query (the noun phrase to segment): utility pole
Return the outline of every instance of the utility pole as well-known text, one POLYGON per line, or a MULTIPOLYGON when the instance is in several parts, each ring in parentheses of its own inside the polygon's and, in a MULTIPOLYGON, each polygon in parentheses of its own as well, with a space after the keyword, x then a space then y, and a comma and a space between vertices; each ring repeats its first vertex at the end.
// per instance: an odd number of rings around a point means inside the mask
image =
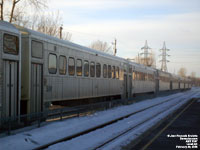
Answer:
POLYGON ((114 45, 113 49, 114 53, 114 56, 116 56, 117 50, 116 46, 117 44, 117 39, 115 38, 113 43, 112 41, 112 45, 114 45))
POLYGON ((62 39, 62 32, 63 28, 61 24, 60 29, 60 39, 62 39))
POLYGON ((163 48, 159 50, 163 52, 162 53, 160 56, 162 56, 162 60, 159 61, 162 63, 161 66, 161 70, 167 72, 168 71, 167 68, 167 62, 170 62, 167 60, 167 56, 171 56, 167 54, 167 50, 168 51, 170 50, 166 48, 166 45, 164 40, 163 47, 163 48))
POLYGON ((153 54, 149 53, 149 50, 152 49, 148 46, 147 41, 146 39, 144 47, 143 47, 140 49, 144 51, 141 53, 140 54, 140 55, 144 55, 143 60, 143 64, 147 66, 151 66, 153 64, 149 64, 150 57, 149 56, 153 54))

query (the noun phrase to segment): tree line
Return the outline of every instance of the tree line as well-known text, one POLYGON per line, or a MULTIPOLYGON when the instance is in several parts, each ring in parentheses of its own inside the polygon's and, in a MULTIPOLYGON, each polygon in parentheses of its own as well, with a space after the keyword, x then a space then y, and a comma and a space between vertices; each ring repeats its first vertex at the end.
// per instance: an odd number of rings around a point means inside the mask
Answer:
MULTIPOLYGON (((34 30, 53 36, 60 38, 60 28, 62 24, 63 21, 59 13, 60 12, 55 12, 47 13, 48 9, 48 4, 49 0, 1 0, 0 3, 0 19, 20 26, 34 30)), ((63 32, 62 35, 62 39, 67 40, 71 40, 72 34, 68 32, 63 32)))

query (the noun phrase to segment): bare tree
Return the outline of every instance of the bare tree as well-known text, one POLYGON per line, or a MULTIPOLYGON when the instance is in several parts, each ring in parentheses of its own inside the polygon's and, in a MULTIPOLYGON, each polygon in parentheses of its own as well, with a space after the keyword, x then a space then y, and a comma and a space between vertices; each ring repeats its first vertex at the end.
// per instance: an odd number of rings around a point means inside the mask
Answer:
MULTIPOLYGON (((35 24, 33 28, 34 28, 38 31, 49 35, 54 36, 58 38, 60 38, 60 28, 62 24, 62 19, 59 14, 59 12, 55 13, 52 13, 45 15, 40 16, 37 23, 35 24)), ((65 40, 71 40, 72 34, 68 32, 62 32, 61 30, 62 34, 62 39, 65 40)))
POLYGON ((1 10, 0 14, 1 12, 0 16, 1 20, 4 20, 4 15, 3 17, 4 13, 3 11, 4 7, 4 0, 1 0, 0 6, 1 10))
MULTIPOLYGON (((49 14, 40 13, 42 9, 47 7, 46 2, 48 1, 46 0, 2 0, 0 4, 1 12, 1 20, 6 20, 10 22, 11 23, 38 31, 49 35, 54 36, 59 38, 59 30, 62 23, 62 19, 59 13, 60 12, 54 13, 47 13, 49 14), (31 14, 27 13, 28 9, 29 8, 34 8, 37 13, 33 13, 31 14), (4 10, 3 11, 4 3, 6 1, 8 6, 10 6, 10 9, 4 10)), ((72 34, 68 32, 63 32, 62 35, 62 39, 65 40, 71 40, 72 34)))
POLYGON ((1 0, 0 3, 0 10, 1 8, 0 15, 0 19, 2 20, 9 21, 11 23, 14 21, 12 20, 16 20, 15 16, 18 16, 19 11, 16 11, 23 7, 23 12, 21 9, 20 13, 26 13, 31 10, 29 9, 24 9, 27 8, 33 8, 37 10, 38 12, 38 10, 42 10, 42 8, 46 8, 47 6, 46 4, 47 0, 1 0), (6 9, 3 8, 5 7, 6 9))
POLYGON ((96 40, 98 41, 94 41, 89 47, 96 50, 102 51, 108 53, 110 53, 111 49, 111 45, 110 47, 109 44, 106 42, 102 42, 104 41, 96 40))
POLYGON ((187 69, 183 67, 179 69, 178 74, 178 75, 182 77, 186 77, 187 70, 185 70, 187 69))
POLYGON ((13 20, 15 13, 14 15, 15 11, 15 8, 18 3, 23 1, 25 5, 26 4, 30 4, 28 5, 35 7, 33 8, 39 9, 45 7, 46 7, 46 0, 13 0, 11 9, 10 13, 10 17, 9 22, 11 23, 13 20))

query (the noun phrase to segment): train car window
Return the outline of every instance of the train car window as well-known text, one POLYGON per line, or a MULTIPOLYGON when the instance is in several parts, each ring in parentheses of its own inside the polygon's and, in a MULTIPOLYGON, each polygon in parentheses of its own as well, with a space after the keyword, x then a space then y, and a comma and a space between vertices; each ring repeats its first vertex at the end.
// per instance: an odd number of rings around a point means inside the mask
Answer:
POLYGON ((155 76, 153 74, 152 76, 152 81, 156 80, 155 79, 155 76))
POLYGON ((145 81, 145 73, 142 73, 142 80, 145 81))
POLYGON ((129 73, 132 73, 132 68, 130 66, 129 70, 129 73))
POLYGON ((94 77, 95 75, 95 63, 94 62, 90 62, 90 77, 94 77))
POLYGON ((140 79, 142 82, 143 78, 143 73, 140 72, 140 79))
POLYGON ((151 81, 153 81, 153 75, 151 75, 150 78, 151 81))
POLYGON ((8 34, 4 34, 3 39, 3 51, 6 53, 17 55, 18 55, 19 51, 19 40, 17 36, 15 36, 8 34))
POLYGON ((137 72, 135 71, 134 75, 135 73, 135 80, 137 80, 137 72))
POLYGON ((103 66, 103 77, 106 78, 107 78, 107 65, 105 63, 103 66))
POLYGON ((148 81, 148 74, 145 74, 145 81, 148 81))
POLYGON ((49 58, 48 69, 50 74, 56 74, 57 70, 57 56, 54 54, 49 54, 49 58))
POLYGON ((59 56, 59 72, 61 75, 65 75, 66 73, 66 57, 64 56, 59 56))
POLYGON ((77 70, 77 76, 82 76, 82 60, 81 59, 77 59, 76 72, 77 70))
POLYGON ((74 58, 70 57, 69 58, 68 71, 70 76, 74 76, 75 72, 75 62, 74 58))
POLYGON ((135 76, 136 74, 133 70, 132 75, 132 79, 135 80, 136 79, 135 76))
POLYGON ((140 72, 137 72, 137 80, 140 80, 140 72))
POLYGON ((89 62, 85 60, 84 63, 84 76, 87 77, 89 76, 89 62))
POLYGON ((108 78, 111 78, 112 74, 111 69, 111 65, 108 65, 108 78))
POLYGON ((152 81, 152 75, 150 74, 148 74, 148 81, 152 81))
POLYGON ((116 78, 119 79, 119 67, 116 67, 116 78))
POLYGON ((36 41, 32 40, 31 45, 31 51, 32 57, 41 58, 43 58, 43 43, 36 41))
POLYGON ((115 76, 115 66, 112 66, 112 77, 114 80, 115 76))
POLYGON ((142 74, 143 73, 139 72, 139 80, 142 80, 142 74))
POLYGON ((98 79, 101 75, 101 64, 100 63, 96 63, 96 77, 98 77, 98 79))

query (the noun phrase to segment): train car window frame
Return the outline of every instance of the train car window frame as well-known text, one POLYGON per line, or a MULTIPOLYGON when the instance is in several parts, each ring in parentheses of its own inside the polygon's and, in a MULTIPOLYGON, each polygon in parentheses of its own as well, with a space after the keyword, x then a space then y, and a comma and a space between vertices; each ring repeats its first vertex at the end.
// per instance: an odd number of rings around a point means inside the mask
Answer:
POLYGON ((84 77, 88 77, 89 75, 89 61, 85 60, 84 61, 84 77))
POLYGON ((90 77, 95 77, 95 62, 91 61, 90 64, 90 77))
POLYGON ((107 75, 108 69, 106 64, 104 64, 103 67, 103 77, 106 78, 107 78, 107 75))
POLYGON ((111 78, 112 76, 111 65, 108 65, 108 78, 111 78))
POLYGON ((6 33, 4 33, 3 36, 3 52, 9 54, 18 55, 19 53, 19 38, 18 36, 6 33))
POLYGON ((59 58, 59 74, 62 75, 66 75, 67 61, 67 60, 66 56, 62 55, 60 55, 59 58), (63 66, 62 67, 61 69, 61 62, 63 66), (60 61, 63 60, 62 62, 60 61), (62 58, 64 59, 61 59, 62 58))
POLYGON ((68 73, 70 76, 74 76, 75 74, 75 59, 73 57, 69 57, 68 60, 68 73), (71 59, 73 61, 73 65, 71 65, 71 59))
POLYGON ((99 78, 101 77, 101 64, 100 63, 96 63, 96 77, 99 78))
POLYGON ((43 43, 35 40, 32 40, 31 43, 31 55, 32 57, 42 59, 43 57, 43 43), (35 42, 35 44, 40 44, 41 45, 41 49, 40 50, 38 46, 36 49, 33 47, 35 42), (38 54, 40 55, 37 55, 38 54))
POLYGON ((81 59, 77 59, 76 62, 76 72, 77 76, 82 76, 82 60, 81 59), (78 62, 80 62, 80 66, 79 63, 78 62))
MULTIPOLYGON (((48 55, 48 71, 50 74, 56 74, 57 73, 57 55, 52 53, 49 53, 49 55, 48 55), (50 60, 52 60, 53 57, 55 58, 55 63, 53 62, 53 67, 52 68, 50 68, 50 60), (50 70, 51 69, 51 70, 50 70)), ((52 61, 51 62, 52 62, 52 61)), ((52 65, 52 64, 51 64, 52 65)))

